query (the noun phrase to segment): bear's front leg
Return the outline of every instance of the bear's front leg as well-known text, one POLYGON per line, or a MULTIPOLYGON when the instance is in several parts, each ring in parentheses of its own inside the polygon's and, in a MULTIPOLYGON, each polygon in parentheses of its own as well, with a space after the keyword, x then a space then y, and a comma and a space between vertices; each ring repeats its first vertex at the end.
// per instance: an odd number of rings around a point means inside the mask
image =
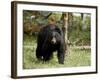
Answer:
POLYGON ((64 64, 65 53, 64 52, 64 45, 62 43, 59 47, 57 56, 58 58, 59 65, 60 64, 64 64))
POLYGON ((36 57, 38 60, 42 60, 42 58, 41 47, 38 46, 36 50, 36 57))
POLYGON ((62 53, 58 52, 58 60, 59 64, 64 64, 64 53, 62 53))

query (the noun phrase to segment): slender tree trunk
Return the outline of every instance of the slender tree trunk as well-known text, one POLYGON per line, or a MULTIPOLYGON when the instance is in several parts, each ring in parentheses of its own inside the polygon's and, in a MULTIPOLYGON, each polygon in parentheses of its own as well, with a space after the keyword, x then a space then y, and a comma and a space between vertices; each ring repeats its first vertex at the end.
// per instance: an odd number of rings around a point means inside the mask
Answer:
POLYGON ((86 29, 85 20, 85 14, 81 13, 82 25, 82 30, 85 30, 86 29))
POLYGON ((68 45, 67 47, 68 37, 68 13, 63 13, 62 16, 63 21, 63 25, 62 29, 64 34, 65 46, 65 53, 67 51, 68 45))
MULTIPOLYGON (((82 25, 82 30, 83 32, 86 28, 85 21, 85 14, 81 13, 82 25)), ((83 47, 84 45, 83 42, 84 43, 82 39, 82 45, 83 47)))

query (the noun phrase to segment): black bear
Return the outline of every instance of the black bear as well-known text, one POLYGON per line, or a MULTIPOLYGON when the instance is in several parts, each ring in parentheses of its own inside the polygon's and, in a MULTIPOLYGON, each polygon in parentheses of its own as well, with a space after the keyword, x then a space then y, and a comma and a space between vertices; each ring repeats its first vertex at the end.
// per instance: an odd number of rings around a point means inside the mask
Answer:
POLYGON ((64 49, 64 42, 63 33, 61 29, 59 28, 58 27, 58 26, 51 24, 48 25, 40 30, 39 35, 38 33, 37 43, 36 56, 38 60, 48 61, 52 58, 54 50, 55 51, 57 51, 57 55, 59 64, 64 64, 64 56, 65 58, 64 49))

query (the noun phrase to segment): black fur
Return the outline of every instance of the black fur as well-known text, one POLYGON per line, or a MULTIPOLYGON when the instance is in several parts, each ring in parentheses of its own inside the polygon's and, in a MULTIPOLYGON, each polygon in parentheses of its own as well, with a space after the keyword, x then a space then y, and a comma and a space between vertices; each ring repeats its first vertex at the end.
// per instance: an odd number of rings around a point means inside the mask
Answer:
POLYGON ((58 62, 61 64, 64 64, 64 56, 65 58, 64 49, 64 42, 63 33, 61 29, 54 25, 47 25, 47 26, 41 29, 38 35, 37 42, 36 56, 38 60, 49 61, 53 55, 53 52, 56 51, 57 51, 58 62), (54 39, 56 41, 53 41, 53 37, 54 39))

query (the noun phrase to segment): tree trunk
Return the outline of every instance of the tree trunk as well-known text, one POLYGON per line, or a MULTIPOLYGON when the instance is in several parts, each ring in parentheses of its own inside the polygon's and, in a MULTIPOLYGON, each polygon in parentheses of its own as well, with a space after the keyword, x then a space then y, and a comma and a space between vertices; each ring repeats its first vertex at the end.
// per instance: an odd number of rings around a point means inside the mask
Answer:
POLYGON ((68 45, 67 47, 68 39, 68 13, 63 13, 62 15, 63 25, 62 29, 64 34, 65 47, 65 53, 67 51, 68 45))
POLYGON ((82 25, 82 30, 85 30, 86 29, 85 20, 85 14, 81 13, 82 25))

